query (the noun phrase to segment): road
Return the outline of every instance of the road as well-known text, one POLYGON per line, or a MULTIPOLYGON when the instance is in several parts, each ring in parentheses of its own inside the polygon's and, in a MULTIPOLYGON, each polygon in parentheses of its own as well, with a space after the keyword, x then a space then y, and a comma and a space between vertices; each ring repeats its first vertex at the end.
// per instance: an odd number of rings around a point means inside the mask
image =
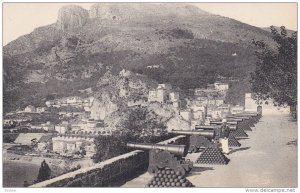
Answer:
MULTIPOLYGON (((231 153, 227 156, 230 160, 229 165, 204 165, 194 164, 194 168, 187 177, 196 187, 268 187, 272 188, 279 187, 297 187, 297 122, 291 121, 289 115, 265 115, 252 129, 254 130, 247 132, 250 138, 238 140, 242 146, 237 148, 231 149, 231 153)), ((151 178, 152 176, 147 173, 145 173, 125 184, 122 187, 144 187, 151 178)), ((188 155, 188 158, 192 160, 196 160, 200 153, 188 155)))

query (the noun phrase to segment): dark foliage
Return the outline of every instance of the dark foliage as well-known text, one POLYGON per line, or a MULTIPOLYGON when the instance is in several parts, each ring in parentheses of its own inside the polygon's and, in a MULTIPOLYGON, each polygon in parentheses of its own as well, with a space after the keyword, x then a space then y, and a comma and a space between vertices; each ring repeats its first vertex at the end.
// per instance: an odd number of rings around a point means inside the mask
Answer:
POLYGON ((257 94, 256 95, 258 102, 260 102, 269 98, 273 98, 276 105, 286 105, 294 106, 297 102, 297 34, 296 32, 288 36, 286 29, 282 25, 280 33, 275 27, 271 26, 271 30, 272 36, 277 45, 275 50, 271 49, 265 42, 261 41, 252 41, 259 50, 255 53, 259 60, 256 65, 255 72, 251 74, 251 80, 252 92, 257 94))
POLYGON ((226 95, 225 101, 227 104, 240 105, 244 106, 245 100, 245 93, 247 93, 251 92, 251 87, 249 82, 249 78, 245 78, 247 79, 243 79, 237 82, 233 82, 231 83, 228 91, 226 95))
POLYGON ((169 36, 170 34, 173 38, 180 39, 194 39, 194 38, 193 34, 191 30, 178 28, 176 28, 172 29, 169 33, 169 36))
POLYGON ((167 139, 172 137, 171 135, 155 136, 148 136, 140 137, 137 135, 133 136, 128 133, 122 132, 122 133, 118 135, 106 136, 98 136, 95 141, 96 149, 96 153, 92 158, 95 163, 97 163, 111 158, 128 152, 132 151, 132 149, 127 148, 126 144, 129 142, 151 143, 156 143, 167 139))
POLYGON ((148 111, 147 108, 135 108, 129 110, 129 116, 127 120, 125 121, 123 131, 129 134, 134 137, 138 138, 143 136, 147 136, 148 139, 151 140, 151 136, 158 135, 167 135, 166 126, 162 124, 159 120, 157 120, 155 115, 148 111))
POLYGON ((158 122, 155 118, 151 118, 151 113, 147 112, 146 108, 137 108, 130 110, 128 119, 125 121, 124 126, 120 132, 115 133, 111 136, 98 136, 95 141, 96 149, 96 153, 93 159, 94 162, 98 162, 120 155, 128 152, 133 150, 127 148, 126 145, 129 142, 152 143, 156 143, 167 139, 172 137, 172 135, 168 134, 164 125, 158 122))
MULTIPOLYGON (((170 48, 168 53, 164 54, 157 54, 130 63, 131 65, 130 69, 135 72, 145 74, 160 83, 166 82, 171 84, 176 87, 179 87, 184 90, 199 88, 205 88, 209 84, 215 82, 219 76, 235 80, 243 80, 248 78, 254 69, 253 65, 256 61, 251 48, 250 49, 237 44, 195 39, 190 43, 183 44, 182 46, 170 48), (147 65, 159 65, 159 68, 146 68, 147 65), (144 65, 137 65, 141 63, 144 65)), ((231 90, 233 97, 231 97, 233 102, 240 103, 243 99, 244 93, 237 93, 236 89, 231 90)), ((238 87, 247 87, 245 80, 236 83, 238 87)))

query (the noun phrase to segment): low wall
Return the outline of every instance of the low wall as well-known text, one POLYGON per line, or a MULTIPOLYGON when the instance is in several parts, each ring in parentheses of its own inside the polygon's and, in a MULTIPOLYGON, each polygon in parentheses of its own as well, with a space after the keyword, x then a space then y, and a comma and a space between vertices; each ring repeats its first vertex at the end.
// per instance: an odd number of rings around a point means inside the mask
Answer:
MULTIPOLYGON (((147 167, 148 163, 148 153, 140 150, 136 150, 107 160, 102 162, 98 163, 91 167, 82 168, 78 170, 41 182, 30 186, 35 188, 44 187, 100 187, 117 186, 116 182, 121 178, 125 177, 132 176, 138 172, 144 172, 147 167)), ((186 137, 184 136, 178 136, 159 143, 160 144, 164 144, 175 143, 186 137)))

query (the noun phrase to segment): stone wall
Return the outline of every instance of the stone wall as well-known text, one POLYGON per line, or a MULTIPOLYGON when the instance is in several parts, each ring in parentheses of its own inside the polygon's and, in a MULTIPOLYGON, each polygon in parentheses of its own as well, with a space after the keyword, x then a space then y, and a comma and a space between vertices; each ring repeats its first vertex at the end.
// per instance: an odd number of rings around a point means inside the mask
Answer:
MULTIPOLYGON (((140 151, 141 150, 136 150, 131 152, 115 157, 99 163, 93 166, 80 169, 42 182, 33 185, 29 187, 39 188, 44 187, 102 187, 119 186, 128 178, 136 175, 145 172, 148 165, 148 152, 140 151)), ((159 143, 159 144, 163 144, 176 143, 186 137, 184 135, 175 137, 159 143)))

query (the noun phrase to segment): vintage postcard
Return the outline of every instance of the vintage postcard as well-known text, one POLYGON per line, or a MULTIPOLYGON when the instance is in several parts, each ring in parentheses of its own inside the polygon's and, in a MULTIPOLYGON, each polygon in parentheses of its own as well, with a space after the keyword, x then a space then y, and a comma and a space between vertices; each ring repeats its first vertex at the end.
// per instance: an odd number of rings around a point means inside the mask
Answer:
POLYGON ((297 75, 297 3, 156 3, 134 3, 130 2, 108 3, 14 3, 4 2, 3 7, 3 63, 2 84, 3 88, 2 171, 2 188, 22 188, 26 189, 62 187, 177 188, 244 188, 244 192, 275 191, 294 192, 298 186, 297 75))

